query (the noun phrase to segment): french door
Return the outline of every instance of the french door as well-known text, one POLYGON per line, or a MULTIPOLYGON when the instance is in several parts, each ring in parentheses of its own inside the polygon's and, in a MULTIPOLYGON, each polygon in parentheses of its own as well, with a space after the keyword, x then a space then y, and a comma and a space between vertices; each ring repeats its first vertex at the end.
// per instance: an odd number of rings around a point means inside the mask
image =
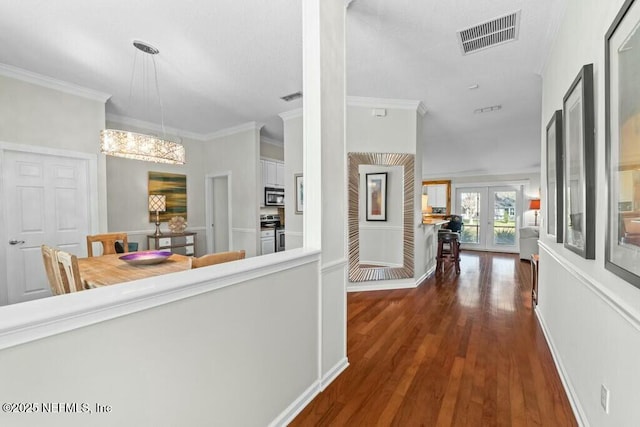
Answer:
POLYGON ((468 187, 456 188, 455 212, 463 216, 464 227, 461 236, 462 249, 483 250, 501 252, 518 252, 518 229, 521 222, 522 190, 521 185, 506 185, 502 186, 468 187))

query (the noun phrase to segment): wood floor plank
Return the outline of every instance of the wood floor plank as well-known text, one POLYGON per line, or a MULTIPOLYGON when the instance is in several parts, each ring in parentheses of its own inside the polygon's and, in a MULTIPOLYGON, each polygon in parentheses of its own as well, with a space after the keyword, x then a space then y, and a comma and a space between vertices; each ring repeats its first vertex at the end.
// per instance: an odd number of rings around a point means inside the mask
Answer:
POLYGON ((552 426, 577 426, 576 422, 540 327, 532 310, 530 294, 530 265, 514 255, 464 251, 462 255, 461 273, 457 276, 451 267, 430 277, 417 289, 352 293, 348 294, 347 348, 350 367, 309 404, 290 425, 295 426, 552 426))

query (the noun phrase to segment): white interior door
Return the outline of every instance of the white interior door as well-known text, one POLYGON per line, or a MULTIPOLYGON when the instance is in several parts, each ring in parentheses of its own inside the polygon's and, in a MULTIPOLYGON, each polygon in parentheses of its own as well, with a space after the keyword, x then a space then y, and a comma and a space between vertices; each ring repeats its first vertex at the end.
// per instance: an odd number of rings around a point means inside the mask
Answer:
POLYGON ((229 251, 233 247, 231 229, 231 202, 230 198, 231 176, 229 172, 218 175, 209 175, 206 179, 206 210, 205 214, 208 222, 207 233, 207 252, 209 253, 229 251))
POLYGON ((6 267, 5 286, 8 304, 41 298, 51 295, 42 260, 41 245, 45 244, 57 247, 80 256, 86 256, 86 235, 90 234, 89 179, 89 166, 87 160, 42 154, 11 151, 5 151, 2 165, 4 233, 8 241, 3 243, 7 246, 5 259, 6 267))
POLYGON ((521 185, 506 185, 504 186, 468 187, 456 188, 456 212, 460 212, 463 217, 464 228, 461 237, 461 241, 463 249, 496 251, 501 252, 518 252, 518 227, 521 221, 522 191, 521 185))

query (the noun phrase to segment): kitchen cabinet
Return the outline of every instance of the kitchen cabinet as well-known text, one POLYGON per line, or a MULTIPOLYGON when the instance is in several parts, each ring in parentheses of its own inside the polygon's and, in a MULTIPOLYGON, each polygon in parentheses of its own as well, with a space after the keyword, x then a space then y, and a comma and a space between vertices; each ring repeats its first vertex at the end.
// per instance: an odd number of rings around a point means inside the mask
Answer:
POLYGON ((262 175, 263 188, 266 187, 284 188, 285 177, 284 176, 284 163, 279 161, 262 159, 261 161, 262 175))
POLYGON ((268 230, 261 230, 261 254, 263 255, 275 252, 275 229, 268 230))
POLYGON ((434 207, 446 208, 447 204, 447 200, 446 187, 443 185, 431 185, 427 187, 428 200, 428 204, 434 207))
POLYGON ((170 251, 173 253, 191 256, 195 256, 196 250, 196 232, 186 232, 182 233, 165 233, 159 236, 151 235, 147 236, 149 250, 161 250, 165 249, 170 251))

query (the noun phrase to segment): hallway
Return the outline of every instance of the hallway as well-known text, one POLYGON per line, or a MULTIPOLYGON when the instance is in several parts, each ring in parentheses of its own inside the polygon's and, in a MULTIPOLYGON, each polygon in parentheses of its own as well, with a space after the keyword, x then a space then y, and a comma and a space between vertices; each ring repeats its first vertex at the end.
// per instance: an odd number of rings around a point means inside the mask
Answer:
POLYGON ((531 307, 530 286, 530 264, 518 259, 517 255, 467 251, 462 254, 461 273, 458 277, 449 266, 443 274, 432 275, 418 289, 354 293, 348 294, 348 355, 350 366, 295 419, 292 426, 387 426, 572 426, 577 425, 542 332, 531 307))

